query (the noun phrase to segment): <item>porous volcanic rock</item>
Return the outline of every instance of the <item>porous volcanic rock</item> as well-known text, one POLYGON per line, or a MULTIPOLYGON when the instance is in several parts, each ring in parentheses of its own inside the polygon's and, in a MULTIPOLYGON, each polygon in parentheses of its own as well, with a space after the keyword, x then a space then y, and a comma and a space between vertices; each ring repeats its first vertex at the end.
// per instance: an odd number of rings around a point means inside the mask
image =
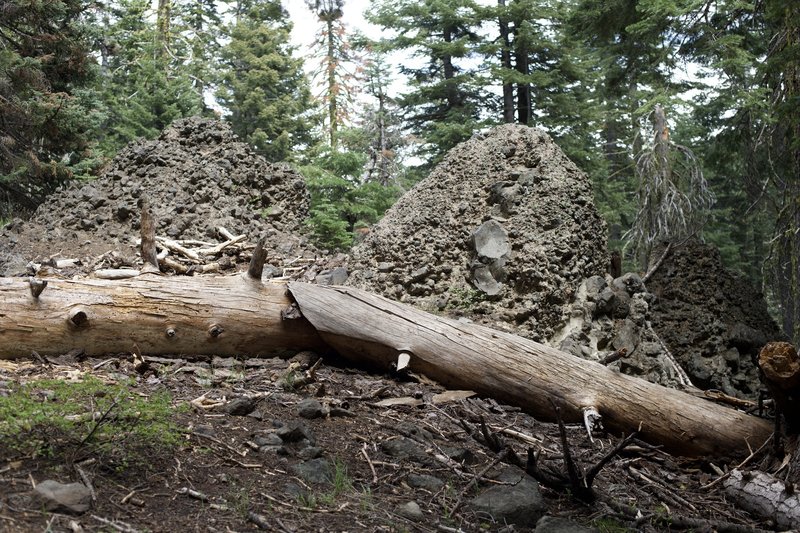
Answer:
POLYGON ((50 196, 37 210, 29 221, 14 220, 0 235, 0 273, 13 274, 28 261, 45 258, 59 253, 68 257, 96 256, 112 249, 133 256, 139 228, 140 215, 139 200, 147 198, 157 220, 156 234, 176 239, 195 239, 218 242, 217 227, 222 226, 235 234, 246 234, 250 243, 267 236, 270 250, 285 255, 298 254, 299 247, 309 248, 299 231, 309 209, 309 196, 302 176, 286 165, 269 163, 238 139, 227 124, 217 120, 195 117, 177 120, 155 140, 136 140, 120 151, 102 177, 88 182, 75 182, 50 196))
MULTIPOLYGON (((704 389, 715 388, 732 395, 757 396, 760 385, 755 361, 761 347, 769 341, 784 340, 784 336, 769 313, 765 299, 744 276, 724 268, 718 251, 715 247, 691 239, 682 245, 674 246, 647 283, 649 291, 656 296, 652 309, 652 326, 692 379, 694 385, 704 389)), ((653 257, 659 257, 663 250, 654 250, 653 257)))
POLYGON ((404 195, 352 251, 348 284, 433 311, 460 316, 537 340, 547 340, 568 318, 568 306, 582 280, 605 271, 607 263, 607 228, 594 206, 590 182, 543 131, 519 125, 503 125, 481 134, 453 148, 429 176, 404 195))

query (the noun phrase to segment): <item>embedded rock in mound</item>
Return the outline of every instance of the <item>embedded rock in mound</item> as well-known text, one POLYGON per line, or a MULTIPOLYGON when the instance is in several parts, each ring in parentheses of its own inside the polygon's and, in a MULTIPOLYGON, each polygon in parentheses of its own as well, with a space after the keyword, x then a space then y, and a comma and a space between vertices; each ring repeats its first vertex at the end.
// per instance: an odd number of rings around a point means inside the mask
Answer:
POLYGON ((590 181, 561 151, 545 133, 525 126, 504 124, 455 147, 427 178, 405 194, 352 252, 348 284, 432 310, 471 319, 538 340, 548 339, 568 318, 568 306, 582 280, 606 271, 606 226, 594 207, 590 181))
POLYGON ((52 194, 28 221, 15 220, 0 235, 0 248, 6 249, 6 254, 0 253, 0 273, 10 274, 20 271, 29 260, 46 258, 59 253, 66 257, 98 256, 106 251, 117 250, 132 257, 139 229, 140 214, 139 201, 146 196, 157 220, 156 235, 177 239, 193 239, 218 242, 216 227, 222 226, 235 234, 246 234, 250 243, 263 236, 268 237, 267 246, 281 254, 296 254, 305 241, 297 235, 308 212, 309 196, 302 177, 287 166, 270 164, 237 138, 226 124, 216 120, 193 117, 176 121, 156 139, 134 141, 118 153, 102 177, 88 182, 74 182, 67 188, 52 194))
MULTIPOLYGON (((784 337, 769 313, 763 295, 754 289, 746 277, 723 268, 718 249, 694 240, 681 246, 673 247, 663 263, 648 282, 648 288, 656 297, 652 310, 652 325, 673 354, 686 370, 695 385, 701 388, 715 388, 732 395, 738 393, 753 397, 757 396, 760 385, 755 361, 761 347, 768 341, 780 340, 784 337)), ((660 258, 661 251, 655 250, 653 257, 660 258)))

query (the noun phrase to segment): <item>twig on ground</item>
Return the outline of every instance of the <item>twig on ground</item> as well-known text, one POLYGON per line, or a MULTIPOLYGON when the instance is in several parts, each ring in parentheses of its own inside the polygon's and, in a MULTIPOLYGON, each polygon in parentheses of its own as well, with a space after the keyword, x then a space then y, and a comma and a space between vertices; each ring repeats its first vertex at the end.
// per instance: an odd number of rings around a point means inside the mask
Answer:
POLYGON ((370 469, 373 476, 373 484, 377 484, 378 480, 378 476, 377 476, 375 468, 367 452, 367 444, 364 442, 361 452, 368 464, 370 469))
POLYGON ((712 488, 729 477, 733 471, 741 468, 747 464, 759 453, 766 447, 773 438, 775 434, 774 433, 764 441, 764 442, 758 449, 754 451, 738 465, 716 479, 700 487, 701 490, 706 490, 712 488))
POLYGON ((138 533, 138 530, 126 523, 118 520, 114 520, 114 521, 103 518, 96 515, 91 515, 92 518, 114 529, 123 533, 138 533))
MULTIPOLYGON (((96 493, 91 480, 88 475, 79 463, 75 463, 74 466, 79 475, 83 482, 89 491, 92 501, 95 502, 97 501, 96 493)), ((95 461, 91 459, 85 462, 90 464, 95 461)))

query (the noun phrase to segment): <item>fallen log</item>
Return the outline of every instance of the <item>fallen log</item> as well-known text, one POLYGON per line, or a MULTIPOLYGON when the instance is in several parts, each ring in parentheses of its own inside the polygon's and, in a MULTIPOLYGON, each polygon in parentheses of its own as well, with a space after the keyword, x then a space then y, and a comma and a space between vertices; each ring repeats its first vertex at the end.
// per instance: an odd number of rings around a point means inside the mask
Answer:
POLYGON ((365 292, 346 288, 293 283, 288 286, 303 314, 298 313, 283 284, 260 282, 260 267, 250 265, 255 274, 224 277, 168 277, 149 272, 124 280, 74 279, 0 278, 0 358, 28 357, 33 350, 43 355, 59 355, 80 347, 89 355, 137 351, 149 355, 184 355, 271 356, 293 351, 335 349, 345 358, 386 369, 398 361, 452 388, 469 389, 519 406, 543 420, 553 419, 552 398, 558 403, 565 421, 579 421, 584 413, 599 412, 607 428, 626 433, 641 427, 642 438, 683 455, 726 454, 744 454, 748 442, 762 443, 772 431, 770 422, 626 375, 520 337, 476 325, 448 320, 365 292))
POLYGON ((723 482, 728 497, 738 505, 760 517, 771 520, 779 527, 783 529, 795 529, 800 527, 800 498, 791 484, 778 479, 764 472, 758 471, 744 471, 737 469, 732 471, 730 477, 723 482))
POLYGON ((163 276, 151 273, 127 279, 78 279, 0 278, 0 359, 27 357, 33 350, 42 355, 60 355, 74 348, 82 348, 90 356, 133 351, 136 346, 144 355, 182 355, 268 356, 303 350, 320 350, 325 347, 313 328, 306 320, 283 320, 281 313, 291 306, 284 284, 265 283, 245 275, 188 278, 163 276))
POLYGON ((403 304, 352 288, 320 286, 293 282, 288 285, 303 315, 316 329, 324 340, 342 356, 356 362, 388 369, 404 354, 412 371, 421 373, 451 388, 468 389, 519 406, 542 420, 554 420, 550 398, 555 400, 565 421, 580 422, 586 411, 596 410, 601 414, 605 427, 617 432, 628 433, 641 427, 640 436, 650 443, 662 445, 671 452, 691 456, 714 455, 747 455, 748 443, 761 444, 770 434, 773 426, 765 420, 630 376, 615 372, 597 363, 581 359, 527 339, 473 324, 466 324, 432 315, 403 304))

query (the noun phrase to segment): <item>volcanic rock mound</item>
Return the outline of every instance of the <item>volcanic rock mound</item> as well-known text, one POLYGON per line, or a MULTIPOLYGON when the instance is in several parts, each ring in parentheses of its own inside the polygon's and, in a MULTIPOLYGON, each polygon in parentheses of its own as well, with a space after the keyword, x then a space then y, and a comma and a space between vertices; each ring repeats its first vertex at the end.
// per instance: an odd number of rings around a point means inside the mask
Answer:
MULTIPOLYGON (((672 249, 666 259, 648 282, 648 288, 656 297, 652 310, 652 323, 654 328, 690 376, 694 384, 701 388, 715 388, 732 395, 739 393, 752 397, 757 395, 760 385, 755 361, 761 347, 768 341, 783 340, 783 335, 768 312, 765 300, 743 276, 724 268, 718 250, 711 246, 694 240, 672 249)), ((656 250, 653 257, 659 257, 660 251, 656 250)))
POLYGON ((594 207, 590 182, 543 131, 519 125, 503 125, 456 146, 426 179, 405 194, 352 252, 351 275, 346 283, 430 310, 460 316, 538 340, 548 339, 568 318, 568 306, 582 280, 606 271, 606 226, 594 207))
POLYGON ((155 140, 136 140, 119 152, 102 178, 89 182, 76 182, 52 195, 34 214, 30 221, 14 220, 0 235, 0 251, 0 272, 10 274, 20 271, 28 260, 45 258, 60 253, 70 257, 95 256, 111 250, 121 251, 132 257, 134 244, 138 236, 140 214, 139 201, 146 197, 158 223, 156 234, 174 239, 195 239, 218 242, 216 227, 221 226, 236 234, 246 234, 250 242, 266 236, 268 247, 286 255, 298 253, 298 246, 308 247, 298 235, 309 208, 309 196, 302 177, 287 166, 270 164, 237 138, 228 125, 216 120, 193 117, 176 121, 155 140))

